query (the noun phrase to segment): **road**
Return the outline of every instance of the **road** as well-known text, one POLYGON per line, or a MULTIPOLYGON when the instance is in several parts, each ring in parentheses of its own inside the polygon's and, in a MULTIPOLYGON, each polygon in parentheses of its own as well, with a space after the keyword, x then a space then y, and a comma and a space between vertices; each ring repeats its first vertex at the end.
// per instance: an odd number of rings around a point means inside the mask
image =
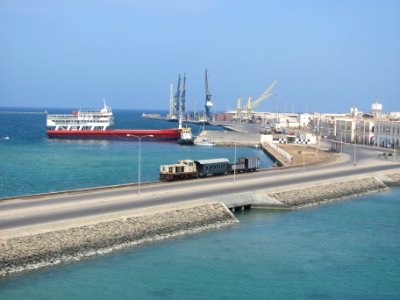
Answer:
POLYGON ((131 186, 82 192, 63 193, 33 198, 24 198, 0 201, 0 233, 5 230, 20 228, 25 228, 42 224, 50 224, 67 220, 72 221, 82 218, 102 216, 111 214, 163 205, 192 201, 211 200, 215 197, 242 192, 281 188, 289 185, 304 184, 320 181, 386 171, 400 171, 400 163, 376 159, 377 149, 357 146, 356 151, 356 159, 357 165, 353 165, 353 160, 354 147, 346 144, 343 149, 345 153, 342 158, 331 164, 302 168, 275 169, 265 170, 249 174, 241 174, 169 183, 160 183, 145 185, 140 188, 140 195, 136 186, 131 186))

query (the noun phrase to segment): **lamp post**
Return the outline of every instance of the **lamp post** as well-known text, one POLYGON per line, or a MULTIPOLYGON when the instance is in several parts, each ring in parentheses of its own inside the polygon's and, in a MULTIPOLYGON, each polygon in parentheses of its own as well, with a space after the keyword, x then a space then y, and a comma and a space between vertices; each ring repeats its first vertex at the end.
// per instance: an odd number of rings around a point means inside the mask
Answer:
POLYGON ((356 144, 354 141, 353 154, 353 166, 356 166, 357 165, 356 160, 356 144))
POLYGON ((130 134, 125 135, 128 137, 133 137, 138 138, 139 142, 138 147, 138 194, 140 195, 141 176, 141 138, 146 137, 152 137, 155 135, 150 135, 138 136, 130 134))
POLYGON ((235 183, 236 168, 237 167, 236 162, 236 140, 234 143, 234 181, 235 183))

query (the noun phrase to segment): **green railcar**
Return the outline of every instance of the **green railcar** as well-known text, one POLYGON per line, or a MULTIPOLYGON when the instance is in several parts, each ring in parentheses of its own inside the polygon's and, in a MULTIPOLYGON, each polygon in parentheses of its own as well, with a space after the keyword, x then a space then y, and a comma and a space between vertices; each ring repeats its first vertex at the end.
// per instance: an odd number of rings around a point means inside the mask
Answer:
POLYGON ((217 159, 197 160, 193 161, 195 162, 199 178, 200 177, 204 177, 220 175, 227 174, 230 172, 230 166, 229 159, 225 158, 219 158, 217 159))

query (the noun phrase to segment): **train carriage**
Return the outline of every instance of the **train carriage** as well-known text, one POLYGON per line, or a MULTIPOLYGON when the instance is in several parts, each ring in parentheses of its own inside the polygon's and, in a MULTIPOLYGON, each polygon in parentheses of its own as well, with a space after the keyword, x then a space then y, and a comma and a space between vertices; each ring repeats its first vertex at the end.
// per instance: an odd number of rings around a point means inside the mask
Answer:
POLYGON ((230 170, 230 168, 229 159, 225 158, 218 158, 218 159, 196 160, 195 163, 197 167, 197 171, 199 175, 199 177, 205 177, 219 175, 228 174, 230 170))
POLYGON ((236 163, 229 163, 229 159, 223 158, 200 160, 191 160, 187 159, 178 161, 176 164, 162 165, 160 167, 160 180, 164 181, 168 181, 188 179, 221 175, 236 173, 257 171, 260 162, 258 157, 240 157, 236 163))

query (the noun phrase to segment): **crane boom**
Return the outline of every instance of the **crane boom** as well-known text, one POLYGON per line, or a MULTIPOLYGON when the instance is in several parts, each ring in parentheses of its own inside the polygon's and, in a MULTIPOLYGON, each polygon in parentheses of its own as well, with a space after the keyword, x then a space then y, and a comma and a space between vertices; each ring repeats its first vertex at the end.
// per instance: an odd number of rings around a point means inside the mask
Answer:
POLYGON ((262 101, 266 99, 272 95, 272 90, 275 86, 277 83, 276 79, 254 102, 250 104, 250 103, 243 107, 243 109, 253 109, 259 105, 262 101))

